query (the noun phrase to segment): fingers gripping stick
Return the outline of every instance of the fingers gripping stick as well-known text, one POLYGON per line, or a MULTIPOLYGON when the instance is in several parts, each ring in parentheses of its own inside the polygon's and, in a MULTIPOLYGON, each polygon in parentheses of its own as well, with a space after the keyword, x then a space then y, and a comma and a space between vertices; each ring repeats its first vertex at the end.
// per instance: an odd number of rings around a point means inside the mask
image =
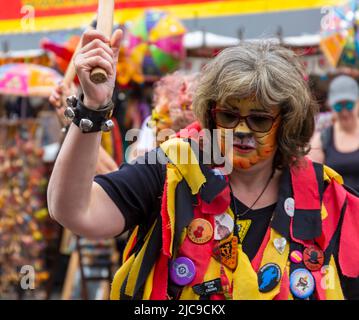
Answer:
MULTIPOLYGON (((111 38, 112 31, 113 25, 114 1, 115 0, 99 0, 98 3, 97 29, 97 31, 103 33, 106 37, 111 38)), ((107 78, 107 72, 101 68, 98 67, 93 69, 90 75, 90 78, 92 82, 97 84, 106 82, 107 78)))

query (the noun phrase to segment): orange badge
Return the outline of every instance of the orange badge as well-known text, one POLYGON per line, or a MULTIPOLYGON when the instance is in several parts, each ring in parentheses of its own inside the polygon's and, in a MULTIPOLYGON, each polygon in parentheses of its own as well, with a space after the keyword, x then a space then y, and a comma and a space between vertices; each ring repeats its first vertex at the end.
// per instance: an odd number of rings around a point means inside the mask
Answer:
POLYGON ((213 233, 213 228, 210 222, 206 220, 201 218, 197 218, 192 221, 188 227, 187 234, 191 241, 198 244, 203 244, 207 242, 212 239, 213 233))
POLYGON ((224 240, 219 243, 213 250, 213 254, 214 258, 218 260, 224 265, 233 270, 237 267, 237 258, 238 238, 235 236, 232 237, 224 240))

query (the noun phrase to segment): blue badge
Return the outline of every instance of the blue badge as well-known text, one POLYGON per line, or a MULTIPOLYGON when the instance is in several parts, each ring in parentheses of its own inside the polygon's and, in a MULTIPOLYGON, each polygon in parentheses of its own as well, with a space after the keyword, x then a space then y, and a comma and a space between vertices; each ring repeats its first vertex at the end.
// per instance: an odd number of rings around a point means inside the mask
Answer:
POLYGON ((264 293, 268 292, 272 290, 277 286, 280 281, 281 277, 281 271, 280 267, 276 264, 272 263, 269 263, 263 266, 262 266, 258 273, 258 281, 259 291, 264 293))
POLYGON ((290 276, 290 289, 293 295, 296 297, 301 299, 305 299, 309 297, 314 291, 315 286, 315 282, 313 277, 311 273, 306 269, 302 268, 299 268, 292 272, 290 276))

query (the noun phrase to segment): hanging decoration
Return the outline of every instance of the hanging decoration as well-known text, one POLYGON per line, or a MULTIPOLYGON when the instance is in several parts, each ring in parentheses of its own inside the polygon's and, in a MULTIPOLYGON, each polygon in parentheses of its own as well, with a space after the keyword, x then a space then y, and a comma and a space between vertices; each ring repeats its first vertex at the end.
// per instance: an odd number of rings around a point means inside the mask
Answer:
POLYGON ((321 37, 320 46, 330 64, 334 67, 342 67, 359 68, 359 35, 358 31, 359 13, 359 0, 350 0, 343 5, 331 7, 326 16, 322 19, 321 28, 321 37))

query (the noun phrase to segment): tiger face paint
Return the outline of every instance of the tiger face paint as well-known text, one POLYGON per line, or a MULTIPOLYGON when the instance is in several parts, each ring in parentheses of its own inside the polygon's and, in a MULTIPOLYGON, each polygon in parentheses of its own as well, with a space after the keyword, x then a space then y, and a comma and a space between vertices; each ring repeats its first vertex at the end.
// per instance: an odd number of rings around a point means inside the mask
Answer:
POLYGON ((273 118, 273 123, 268 131, 264 132, 257 132, 253 130, 255 122, 248 120, 257 118, 251 118, 241 119, 237 125, 232 129, 227 129, 218 125, 218 120, 216 123, 216 128, 219 129, 218 142, 222 153, 227 159, 231 160, 235 169, 249 169, 261 161, 273 159, 277 148, 276 136, 280 122, 279 111, 279 107, 275 106, 268 111, 261 106, 254 100, 248 98, 240 100, 234 99, 228 99, 224 105, 219 108, 239 114, 242 118, 250 115, 257 116, 269 116, 273 118), (233 141, 232 146, 226 146, 226 141, 233 141), (228 139, 228 135, 233 135, 233 139, 228 139))

